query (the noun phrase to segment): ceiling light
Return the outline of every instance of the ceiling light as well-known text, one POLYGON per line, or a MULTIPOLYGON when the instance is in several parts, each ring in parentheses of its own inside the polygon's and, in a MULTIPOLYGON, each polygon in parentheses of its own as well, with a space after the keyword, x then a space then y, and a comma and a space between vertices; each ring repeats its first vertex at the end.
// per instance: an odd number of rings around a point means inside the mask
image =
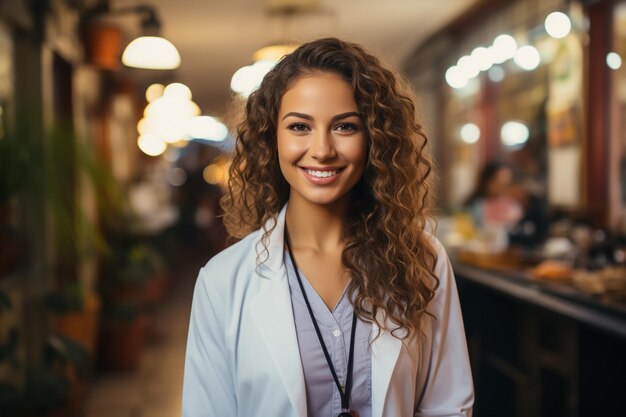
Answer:
POLYGON ((515 55, 514 60, 517 65, 521 68, 528 71, 533 70, 539 66, 540 62, 540 55, 537 49, 530 45, 526 45, 519 48, 515 55))
POLYGON ((216 119, 210 116, 195 116, 189 122, 187 132, 188 136, 194 139, 200 139, 214 141, 222 141, 226 139, 228 134, 228 130, 227 127, 216 119))
POLYGON ((621 67, 622 63, 622 59, 620 55, 615 52, 609 52, 606 57, 606 62, 610 69, 617 70, 621 67))
POLYGON ((456 65, 449 67, 446 72, 445 77, 447 83, 453 88, 457 89, 465 87, 467 84, 468 80, 460 71, 456 65))
POLYGON ((122 61, 124 65, 131 67, 147 69, 157 69, 161 70, 174 69, 180 66, 180 56, 177 50, 173 44, 164 38, 152 36, 142 36, 132 41, 125 49, 122 56, 122 61))
POLYGON ((561 12, 554 12, 549 14, 546 18, 544 24, 547 32, 552 38, 560 39, 566 36, 570 33, 571 29, 571 22, 568 16, 561 12))
POLYGON ((457 63, 457 67, 463 76, 469 80, 475 77, 479 74, 480 70, 478 65, 476 61, 469 55, 465 55, 459 59, 457 63))
POLYGON ((111 8, 110 0, 104 0, 99 2, 93 7, 85 11, 81 16, 81 24, 85 25, 103 16, 111 15, 116 16, 120 15, 137 14, 141 15, 141 27, 142 35, 131 42, 125 49, 122 55, 123 64, 130 67, 165 70, 177 68, 181 62, 179 53, 172 43, 159 35, 161 25, 155 7, 148 5, 134 5, 116 8, 111 8))
POLYGON ((157 136, 148 134, 145 134, 138 137, 138 145, 141 151, 150 156, 158 156, 162 154, 167 148, 167 144, 157 136))
POLYGON ((460 133, 461 139, 466 143, 471 144, 475 143, 479 140, 480 136, 480 129, 476 124, 472 123, 467 123, 461 128, 460 133))
POLYGON ((470 56, 480 71, 486 71, 493 65, 493 61, 490 50, 484 47, 476 47, 472 52, 470 56))
POLYGON ((501 139, 504 144, 509 147, 514 149, 519 148, 528 141, 529 135, 529 131, 528 127, 524 124, 520 122, 514 121, 511 121, 504 123, 501 129, 501 139))
POLYGON ((188 101, 192 99, 192 95, 191 91, 189 87, 181 83, 176 82, 170 84, 164 89, 163 94, 165 96, 174 98, 179 99, 184 101, 188 101))
POLYGON ((164 87, 163 85, 159 83, 154 83, 156 84, 151 84, 146 90, 145 96, 146 96, 146 101, 151 102, 158 98, 162 96, 164 91, 164 87))
POLYGON ((261 83, 266 74, 275 66, 276 62, 272 61, 258 61, 251 65, 245 66, 236 71, 231 80, 231 89, 235 92, 245 97, 247 97, 260 86, 261 83))
POLYGON ((253 55, 253 62, 262 61, 270 61, 277 62, 284 56, 293 52, 298 46, 297 44, 284 43, 286 44, 274 44, 263 47, 257 50, 253 55))
POLYGON ((502 34, 496 37, 490 49, 492 58, 494 62, 498 64, 503 62, 514 57, 517 50, 517 43, 513 37, 507 34, 502 34))
POLYGON ((191 118, 200 114, 200 109, 198 105, 190 99, 192 96, 190 89, 182 83, 172 83, 163 89, 163 95, 154 99, 148 104, 144 110, 144 117, 139 122, 137 126, 139 134, 143 135, 148 134, 156 136, 165 142, 175 144, 182 140, 186 140, 187 127, 191 118))

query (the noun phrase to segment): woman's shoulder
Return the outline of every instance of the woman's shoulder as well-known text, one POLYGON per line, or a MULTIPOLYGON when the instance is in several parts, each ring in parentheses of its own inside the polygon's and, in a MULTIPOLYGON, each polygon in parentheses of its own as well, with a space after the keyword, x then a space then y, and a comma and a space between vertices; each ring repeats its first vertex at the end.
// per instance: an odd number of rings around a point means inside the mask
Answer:
POLYGON ((444 246, 435 235, 425 230, 426 241, 430 244, 435 256, 435 261, 434 272, 439 281, 438 288, 447 287, 450 280, 454 280, 454 276, 448 255, 448 254, 444 246))
POLYGON ((436 258, 434 267, 432 271, 436 280, 434 284, 434 295, 428 306, 428 311, 432 314, 431 318, 437 322, 443 318, 448 317, 452 304, 458 303, 457 286, 454 271, 446 249, 437 237, 430 233, 425 232, 428 241, 432 248, 436 258))
POLYGON ((429 232, 425 232, 428 243, 430 243, 437 256, 448 256, 446 250, 446 249, 441 242, 436 236, 429 232))
POLYGON ((231 245, 215 255, 200 269, 199 279, 205 281, 206 286, 210 281, 211 286, 229 285, 239 275, 248 275, 255 268, 256 262, 256 247, 261 237, 261 232, 258 230, 249 234, 239 241, 231 245))
POLYGON ((256 230, 239 241, 235 243, 213 256, 204 266, 202 270, 211 272, 218 271, 223 274, 227 275, 236 271, 247 264, 250 259, 254 260, 256 256, 256 250, 255 248, 261 237, 260 231, 256 230))
POLYGON ((425 230, 423 233, 426 239, 425 239, 432 249, 434 253, 438 258, 442 256, 447 258, 447 253, 445 248, 438 238, 431 231, 425 230))

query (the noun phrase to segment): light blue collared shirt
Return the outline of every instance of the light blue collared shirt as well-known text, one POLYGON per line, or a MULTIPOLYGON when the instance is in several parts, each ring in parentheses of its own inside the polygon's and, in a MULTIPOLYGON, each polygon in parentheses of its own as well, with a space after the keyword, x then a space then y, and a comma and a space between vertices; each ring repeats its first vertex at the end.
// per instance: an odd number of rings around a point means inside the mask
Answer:
MULTIPOLYGON (((285 250, 284 261, 287 271, 298 342, 306 389, 308 417, 335 417, 341 412, 341 399, 321 347, 297 280, 289 254, 285 250)), ((352 318, 353 308, 345 291, 332 312, 328 308, 302 272, 299 270, 308 299, 340 382, 345 384, 352 326, 352 318)), ((355 334, 353 373, 353 386, 351 391, 350 408, 359 412, 360 417, 371 417, 371 352, 369 346, 369 341, 372 325, 357 318, 357 326, 355 334)))

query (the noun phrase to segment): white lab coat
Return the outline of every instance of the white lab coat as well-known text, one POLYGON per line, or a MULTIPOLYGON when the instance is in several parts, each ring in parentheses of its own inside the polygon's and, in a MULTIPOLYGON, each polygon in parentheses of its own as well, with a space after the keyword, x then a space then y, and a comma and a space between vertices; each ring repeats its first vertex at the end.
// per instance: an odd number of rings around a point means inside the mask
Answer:
MULTIPOLYGON (((259 230, 213 257, 200 272, 194 291, 185 362, 182 407, 182 417, 307 417, 305 386, 294 322, 286 270, 283 262, 285 206, 277 218, 277 225, 270 237, 267 251, 260 257, 266 261, 257 267, 257 253, 263 252, 259 230)), ((461 313, 453 273, 445 251, 439 242, 432 238, 439 258, 435 270, 441 282, 429 307, 435 318, 424 317, 424 335, 405 344, 385 331, 371 344, 372 358, 371 365, 372 417, 445 416, 471 416, 474 397, 473 386, 461 313)), ((372 325, 373 335, 378 330, 372 325)))

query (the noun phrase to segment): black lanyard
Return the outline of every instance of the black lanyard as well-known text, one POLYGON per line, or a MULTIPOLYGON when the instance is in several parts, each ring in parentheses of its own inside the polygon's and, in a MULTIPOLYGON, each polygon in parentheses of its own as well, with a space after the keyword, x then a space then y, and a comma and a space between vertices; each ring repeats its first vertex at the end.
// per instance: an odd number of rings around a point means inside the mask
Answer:
POLYGON ((285 241, 294 270, 309 313, 329 368, 340 394, 342 411, 338 417, 352 417, 349 413, 349 402, 352 385, 352 376, 354 349, 354 345, 356 325, 356 314, 353 312, 350 346, 345 391, 342 387, 340 383, 325 344, 314 315, 299 274, 297 265, 290 246, 286 223, 285 225, 285 241))

